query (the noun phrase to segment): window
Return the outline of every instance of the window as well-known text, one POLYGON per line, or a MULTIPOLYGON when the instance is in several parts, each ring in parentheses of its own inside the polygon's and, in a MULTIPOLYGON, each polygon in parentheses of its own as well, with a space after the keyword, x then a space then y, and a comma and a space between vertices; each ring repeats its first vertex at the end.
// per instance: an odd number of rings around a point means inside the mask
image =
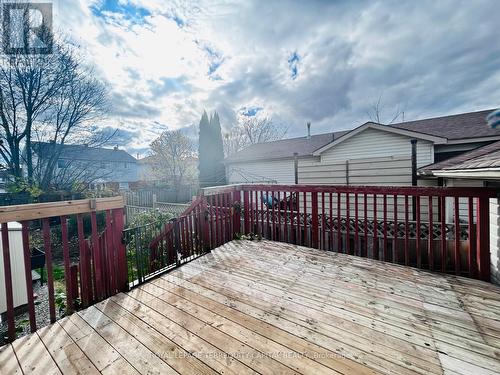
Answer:
POLYGON ((107 164, 105 162, 101 162, 100 165, 101 168, 107 168, 107 164))
POLYGON ((128 165, 125 161, 124 166, 125 169, 128 168, 128 165))

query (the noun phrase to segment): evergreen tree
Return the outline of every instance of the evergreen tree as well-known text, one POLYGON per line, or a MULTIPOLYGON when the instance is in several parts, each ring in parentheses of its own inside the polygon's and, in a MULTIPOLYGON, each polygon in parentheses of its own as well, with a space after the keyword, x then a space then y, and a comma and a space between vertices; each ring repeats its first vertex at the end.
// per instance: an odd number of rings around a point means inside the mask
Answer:
POLYGON ((200 187, 204 187, 222 185, 226 184, 225 169, 223 162, 224 156, 220 120, 218 114, 214 113, 209 120, 207 113, 204 112, 200 121, 199 136, 199 177, 200 187))
POLYGON ((223 162, 224 158, 224 149, 220 121, 219 116, 217 112, 215 112, 211 119, 210 124, 211 132, 212 130, 213 142, 214 164, 215 185, 225 185, 226 181, 225 166, 223 162))
POLYGON ((204 111, 199 124, 199 150, 198 154, 199 162, 198 166, 199 172, 199 181, 200 187, 205 187, 210 185, 211 166, 210 153, 210 138, 211 140, 210 131, 210 125, 207 113, 204 111))

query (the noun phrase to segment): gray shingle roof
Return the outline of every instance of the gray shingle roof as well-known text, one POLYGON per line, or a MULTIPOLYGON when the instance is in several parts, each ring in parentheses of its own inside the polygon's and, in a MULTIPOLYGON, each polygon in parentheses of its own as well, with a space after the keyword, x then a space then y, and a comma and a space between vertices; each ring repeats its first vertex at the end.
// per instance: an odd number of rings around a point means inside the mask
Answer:
POLYGON ((476 138, 494 136, 500 136, 500 129, 492 129, 487 125, 486 116, 494 110, 494 109, 480 111, 420 120, 406 122, 389 125, 393 127, 446 138, 450 140, 476 138))
POLYGON ((500 167, 500 140, 484 146, 482 146, 473 150, 428 166, 419 169, 419 173, 431 174, 431 171, 442 170, 454 170, 477 169, 500 167))
POLYGON ((266 160, 292 157, 295 152, 299 154, 299 157, 311 155, 316 150, 333 141, 335 136, 335 140, 350 131, 340 131, 342 132, 327 133, 323 134, 313 135, 308 140, 307 137, 302 137, 269 142, 259 143, 251 145, 244 149, 225 159, 226 162, 232 162, 267 159, 266 160))
POLYGON ((61 152, 59 158, 63 159, 80 160, 102 162, 100 161, 109 162, 128 162, 133 163, 138 161, 135 158, 125 151, 120 149, 114 149, 90 147, 84 145, 66 144, 63 145, 59 144, 53 144, 45 142, 33 142, 33 151, 39 155, 48 155, 56 150, 61 152))
MULTIPOLYGON (((492 129, 486 125, 486 116, 493 111, 493 109, 447 116, 392 124, 388 126, 434 136, 443 137, 450 140, 479 138, 483 137, 500 136, 500 128, 492 129)), ((344 131, 314 135, 309 140, 305 137, 288 139, 251 145, 248 147, 225 159, 227 163, 260 160, 266 160, 292 157, 294 152, 298 152, 300 156, 312 155, 313 152, 333 141, 333 134, 336 140, 351 131, 344 131)))

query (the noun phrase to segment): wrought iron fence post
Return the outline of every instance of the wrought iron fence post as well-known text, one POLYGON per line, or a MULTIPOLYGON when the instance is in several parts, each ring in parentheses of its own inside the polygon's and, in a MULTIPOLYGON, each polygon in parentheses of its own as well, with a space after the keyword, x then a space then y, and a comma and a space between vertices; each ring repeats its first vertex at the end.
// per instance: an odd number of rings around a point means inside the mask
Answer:
POLYGON ((144 281, 143 278, 143 271, 140 241, 140 227, 136 227, 134 231, 135 246, 136 254, 136 259, 138 278, 139 284, 140 284, 144 281))
POLYGON ((233 203, 232 207, 233 211, 233 229, 232 238, 235 238, 236 235, 241 235, 241 191, 237 190, 233 192, 233 203))
POLYGON ((208 253, 211 249, 210 242, 209 225, 209 220, 211 219, 211 215, 209 211, 207 201, 205 197, 203 197, 202 206, 201 212, 202 212, 201 222, 202 228, 202 237, 203 251, 208 253))
POLYGON ((179 222, 176 217, 171 220, 173 226, 174 242, 173 240, 174 249, 176 256, 176 267, 180 266, 181 254, 181 248, 180 229, 179 222))

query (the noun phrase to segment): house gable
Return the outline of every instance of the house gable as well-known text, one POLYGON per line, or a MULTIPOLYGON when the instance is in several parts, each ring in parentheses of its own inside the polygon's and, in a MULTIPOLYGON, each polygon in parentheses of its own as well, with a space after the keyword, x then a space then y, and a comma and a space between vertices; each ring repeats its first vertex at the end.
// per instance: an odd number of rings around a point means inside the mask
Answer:
MULTIPOLYGON (((352 136, 321 152, 321 163, 328 163, 349 160, 363 160, 377 158, 386 158, 411 157, 411 140, 413 137, 392 132, 387 132, 376 127, 366 127, 361 131, 352 136)), ((417 146, 417 166, 422 166, 430 164, 434 161, 434 157, 433 142, 423 139, 418 139, 417 146)))
MULTIPOLYGON (((386 133, 389 139, 391 134, 409 139, 413 138, 430 142, 434 144, 443 144, 447 143, 447 138, 439 137, 398 128, 394 128, 369 122, 353 130, 345 135, 326 145, 320 148, 313 153, 314 156, 320 156, 325 152, 349 140, 354 137, 359 137, 359 135, 368 131, 377 131, 380 133, 386 133)), ((368 152, 369 148, 367 148, 368 152)))

